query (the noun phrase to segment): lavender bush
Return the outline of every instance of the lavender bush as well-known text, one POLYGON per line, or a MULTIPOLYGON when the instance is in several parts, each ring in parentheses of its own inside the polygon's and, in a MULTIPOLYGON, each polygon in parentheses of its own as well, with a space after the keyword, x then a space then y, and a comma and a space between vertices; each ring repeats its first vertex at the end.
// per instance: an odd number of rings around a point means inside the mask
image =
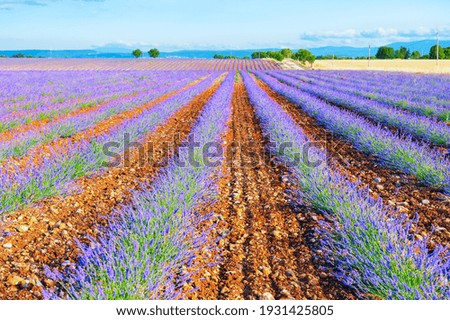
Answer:
POLYGON ((376 155, 383 165, 414 175, 425 184, 441 189, 446 193, 450 193, 450 163, 443 156, 441 152, 431 149, 426 145, 412 141, 411 137, 395 134, 379 125, 374 125, 362 117, 350 112, 328 104, 310 95, 290 86, 281 83, 272 77, 262 73, 255 73, 274 90, 299 106, 304 111, 315 119, 322 125, 333 132, 339 134, 352 143, 359 150, 376 155))
POLYGON ((312 152, 315 158, 322 160, 320 166, 314 166, 298 157, 305 145, 310 145, 310 141, 293 119, 261 89, 255 83, 247 73, 243 73, 244 81, 264 133, 272 138, 272 150, 284 163, 291 163, 290 167, 301 189, 299 203, 304 201, 325 214, 330 221, 323 223, 318 231, 321 236, 321 244, 328 260, 333 266, 336 277, 363 295, 368 293, 382 299, 450 299, 449 271, 450 267, 448 249, 439 246, 430 254, 426 245, 426 239, 417 240, 409 233, 412 222, 385 207, 380 199, 373 199, 370 195, 368 189, 364 189, 359 183, 354 183, 340 174, 334 164, 327 165, 327 155, 316 147, 312 152), (285 142, 291 142, 293 147, 281 154, 276 146, 285 142))
MULTIPOLYGON (((70 146, 62 150, 55 148, 37 164, 32 161, 33 153, 29 164, 25 169, 4 167, 0 169, 0 214, 17 209, 22 206, 30 204, 46 197, 62 194, 74 179, 101 168, 109 161, 108 156, 103 153, 102 146, 111 141, 122 141, 124 133, 128 133, 131 141, 136 141, 145 134, 153 130, 160 124, 167 120, 172 114, 191 101, 194 97, 207 89, 218 77, 220 73, 213 73, 207 78, 187 89, 167 99, 133 118, 127 120, 107 133, 93 137, 90 141, 84 140, 72 142, 70 146)), ((124 147, 123 142, 118 148, 118 152, 122 151, 124 147)))
POLYGON ((347 93, 343 90, 337 91, 330 87, 300 83, 280 73, 276 73, 270 72, 269 74, 286 84, 293 86, 322 99, 357 112, 368 118, 380 123, 393 127, 416 138, 424 140, 438 146, 450 147, 450 126, 421 115, 417 115, 392 107, 387 107, 375 101, 355 96, 347 93))
MULTIPOLYGON (((210 218, 210 215, 201 216, 195 209, 201 199, 210 198, 216 191, 211 176, 214 168, 202 163, 202 150, 197 148, 192 158, 202 165, 193 165, 193 161, 189 161, 189 155, 186 149, 182 148, 177 159, 173 158, 170 163, 151 185, 143 184, 140 191, 133 191, 132 203, 124 206, 117 213, 118 219, 112 222, 106 232, 94 245, 82 246, 83 252, 79 259, 79 264, 64 274, 47 270, 48 275, 60 281, 65 289, 62 296, 73 299, 174 299, 180 297, 180 286, 191 276, 186 272, 182 272, 180 268, 192 264, 195 253, 205 242, 208 230, 198 235, 196 228, 200 222, 210 218), (180 161, 187 165, 180 166, 180 161)), ((201 145, 211 142, 220 142, 230 117, 230 108, 234 73, 229 73, 219 89, 205 106, 191 133, 201 145)), ((44 295, 48 299, 60 298, 58 294, 45 291, 44 295)), ((223 155, 216 158, 223 161, 223 155)))

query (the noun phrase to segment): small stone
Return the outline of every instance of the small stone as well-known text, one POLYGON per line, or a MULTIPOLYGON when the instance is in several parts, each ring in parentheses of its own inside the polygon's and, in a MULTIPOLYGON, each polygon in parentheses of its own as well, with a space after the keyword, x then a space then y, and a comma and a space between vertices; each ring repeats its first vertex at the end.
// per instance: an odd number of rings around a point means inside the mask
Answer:
POLYGON ((314 286, 317 286, 319 284, 319 280, 317 278, 314 278, 310 279, 309 283, 314 286))
POLYGON ((292 270, 288 269, 285 271, 285 275, 288 277, 292 277, 294 274, 292 270))
POLYGON ((268 267, 261 266, 260 269, 265 276, 267 276, 271 274, 271 269, 268 267))
POLYGON ((279 231, 276 230, 272 232, 273 236, 278 240, 282 239, 282 233, 279 231))
POLYGON ((382 181, 381 178, 377 177, 375 178, 374 179, 375 184, 376 183, 380 183, 382 181))
POLYGON ((408 208, 407 208, 403 206, 397 206, 397 210, 401 213, 405 213, 409 211, 408 208))
POLYGON ((44 282, 44 284, 48 287, 53 287, 55 283, 53 280, 49 279, 45 279, 44 282))
POLYGON ((18 276, 11 276, 10 278, 9 276, 7 283, 8 285, 13 286, 22 285, 26 283, 25 279, 22 278, 18 276))
POLYGON ((30 225, 35 223, 39 221, 35 218, 37 217, 31 217, 29 221, 30 225))
POLYGON ((274 296, 269 292, 265 292, 261 297, 262 300, 275 300, 274 296))
POLYGON ((426 205, 430 204, 430 201, 428 199, 424 199, 420 202, 422 202, 422 204, 426 205))
POLYGON ((3 243, 3 248, 9 249, 12 248, 12 244, 10 243, 5 243, 4 245, 3 243))
POLYGON ((292 296, 291 295, 289 291, 285 289, 282 289, 280 293, 281 293, 281 295, 288 297, 292 296))
POLYGON ((72 262, 67 260, 62 263, 61 264, 62 267, 64 267, 72 265, 72 262))
POLYGON ((18 231, 21 232, 25 232, 29 230, 29 227, 25 225, 22 225, 18 227, 18 231))
POLYGON ((230 232, 231 231, 227 229, 223 229, 219 231, 218 234, 223 237, 227 236, 230 232))
POLYGON ((379 184, 376 186, 378 190, 384 190, 384 186, 380 184, 379 184))

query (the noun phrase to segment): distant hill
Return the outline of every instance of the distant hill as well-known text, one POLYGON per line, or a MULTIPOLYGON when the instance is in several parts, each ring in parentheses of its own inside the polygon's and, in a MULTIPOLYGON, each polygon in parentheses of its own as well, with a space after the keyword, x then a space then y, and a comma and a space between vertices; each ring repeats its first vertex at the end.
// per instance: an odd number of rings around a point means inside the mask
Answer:
MULTIPOLYGON (((389 44, 388 46, 395 48, 393 49, 398 49, 402 46, 409 48, 411 52, 417 50, 422 53, 423 50, 423 54, 428 54, 431 47, 435 45, 436 44, 436 40, 420 40, 422 41, 408 42, 398 42, 389 44)), ((442 40, 444 41, 439 41, 439 45, 445 48, 450 46, 450 40, 442 40)))
MULTIPOLYGON (((368 56, 368 47, 362 48, 346 46, 325 46, 327 47, 312 48, 308 49, 316 56, 321 56, 334 55, 338 57, 353 57, 368 56)), ((375 55, 378 48, 371 48, 371 55, 375 55)))
MULTIPOLYGON (((328 46, 326 47, 312 48, 308 49, 315 55, 318 56, 322 55, 323 56, 335 54, 338 57, 351 57, 368 56, 368 47, 361 47, 339 46, 328 46)), ((408 48, 411 52, 417 50, 422 54, 420 55, 428 54, 431 47, 436 44, 436 40, 420 40, 422 41, 406 42, 397 42, 388 44, 385 46, 393 47, 394 49, 398 49, 402 46, 408 48)), ((450 47, 450 40, 444 40, 439 42, 440 46, 444 47, 450 47)), ((371 55, 375 55, 379 47, 371 47, 371 55)))
MULTIPOLYGON (((135 48, 113 45, 106 46, 83 50, 12 50, 0 51, 0 55, 5 55, 9 57, 20 52, 27 56, 50 58, 132 58, 131 51, 135 48)), ((250 57, 253 52, 258 51, 278 50, 281 48, 265 48, 261 49, 222 50, 184 50, 169 52, 161 52, 160 58, 212 58, 216 54, 220 54, 226 56, 231 55, 242 58, 246 56, 250 57)), ((369 48, 365 47, 337 46, 325 46, 327 47, 309 48, 314 55, 319 56, 331 55, 333 54, 339 57, 354 57, 367 56, 369 48)), ((412 51, 417 50, 423 54, 428 54, 430 47, 435 44, 435 40, 423 40, 411 42, 398 42, 386 45, 398 50, 401 45, 408 48, 412 51)), ((450 47, 450 40, 440 41, 440 45, 444 47, 450 47)), ((371 47, 371 55, 375 55, 377 51, 378 47, 371 47)), ((292 49, 296 51, 297 47, 292 49)))

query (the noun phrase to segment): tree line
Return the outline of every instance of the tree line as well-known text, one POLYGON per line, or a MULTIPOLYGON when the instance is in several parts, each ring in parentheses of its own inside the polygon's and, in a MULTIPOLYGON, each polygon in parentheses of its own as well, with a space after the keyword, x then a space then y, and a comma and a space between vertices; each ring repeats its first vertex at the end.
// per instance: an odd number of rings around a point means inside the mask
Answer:
POLYGON ((395 50, 391 47, 385 46, 379 47, 375 57, 378 59, 436 59, 438 54, 438 59, 450 59, 450 47, 444 48, 441 46, 434 45, 430 49, 428 54, 422 55, 417 49, 411 53, 409 49, 402 46, 399 50, 395 50))

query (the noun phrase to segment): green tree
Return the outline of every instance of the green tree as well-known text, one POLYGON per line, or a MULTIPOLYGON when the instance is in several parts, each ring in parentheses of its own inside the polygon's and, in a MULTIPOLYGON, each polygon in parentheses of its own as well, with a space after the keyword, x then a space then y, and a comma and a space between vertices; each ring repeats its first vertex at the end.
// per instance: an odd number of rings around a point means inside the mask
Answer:
POLYGON ((216 59, 224 59, 224 56, 220 54, 215 54, 213 58, 216 59))
POLYGON ((418 50, 414 50, 416 51, 413 51, 411 55, 411 59, 420 59, 421 55, 419 51, 418 50))
POLYGON ((277 51, 268 51, 266 52, 267 56, 267 57, 280 61, 282 61, 284 58, 283 54, 281 52, 277 51))
POLYGON ((149 56, 152 58, 157 58, 160 54, 159 50, 155 48, 151 49, 148 52, 149 56))
POLYGON ((262 58, 260 59, 266 58, 268 57, 266 52, 261 52, 255 51, 257 52, 253 52, 251 56, 253 60, 254 59, 257 59, 262 58))
POLYGON ((377 52, 376 54, 376 58, 379 59, 394 59, 395 57, 394 49, 392 47, 382 46, 383 47, 379 47, 377 52))
POLYGON ((450 47, 446 47, 448 48, 444 48, 445 59, 450 59, 450 47))
MULTIPOLYGON (((429 53, 429 58, 432 59, 436 59, 436 45, 435 45, 431 47, 429 53)), ((440 46, 438 46, 438 49, 439 59, 445 59, 445 53, 444 48, 443 48, 440 46)))
POLYGON ((303 63, 309 62, 311 66, 312 68, 312 66, 315 61, 315 57, 309 50, 303 49, 299 49, 293 56, 293 58, 302 62, 303 63))
POLYGON ((410 55, 411 57, 410 50, 405 47, 401 46, 400 49, 395 51, 395 58, 402 59, 409 59, 410 55))
POLYGON ((136 58, 138 58, 142 57, 143 53, 140 49, 136 49, 132 51, 132 55, 136 58))
POLYGON ((19 52, 20 53, 17 53, 13 55, 12 54, 12 58, 25 58, 25 55, 24 54, 19 52))
POLYGON ((286 58, 291 58, 293 54, 292 50, 288 48, 283 48, 285 49, 281 49, 281 51, 280 51, 282 55, 286 58))

